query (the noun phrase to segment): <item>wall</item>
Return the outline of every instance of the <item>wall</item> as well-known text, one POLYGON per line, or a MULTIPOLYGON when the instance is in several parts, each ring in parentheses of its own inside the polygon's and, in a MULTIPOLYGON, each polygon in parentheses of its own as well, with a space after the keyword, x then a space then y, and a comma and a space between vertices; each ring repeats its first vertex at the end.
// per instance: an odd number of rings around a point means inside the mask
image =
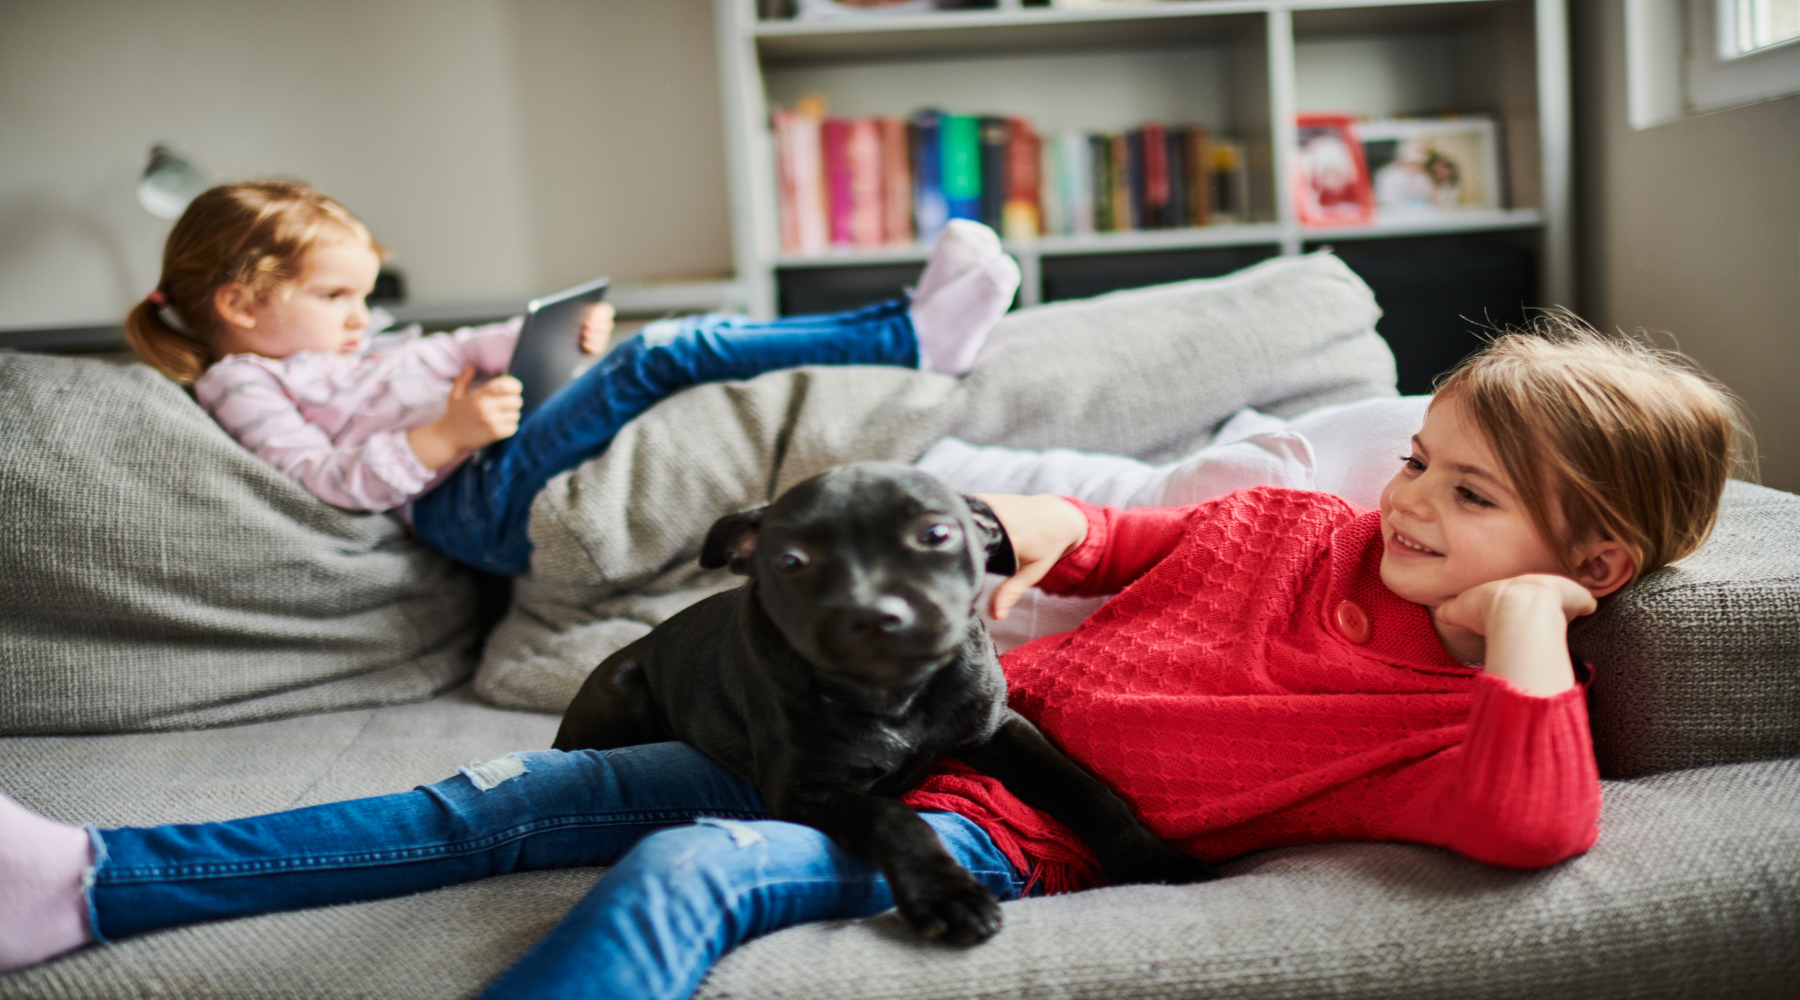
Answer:
POLYGON ((0 4, 0 328, 110 322, 154 284, 166 224, 136 204, 134 186, 152 143, 166 141, 220 180, 275 175, 305 179, 342 200, 367 221, 407 274, 415 303, 513 301, 605 273, 626 280, 723 273, 731 269, 723 151, 709 0, 313 0, 301 4, 248 0, 7 0, 0 4))
POLYGON ((1800 492, 1800 161, 1800 95, 1634 132, 1627 123, 1622 0, 1576 0, 1574 25, 1584 312, 1601 327, 1662 331, 1747 402, 1760 448, 1762 482, 1778 488, 1800 492))

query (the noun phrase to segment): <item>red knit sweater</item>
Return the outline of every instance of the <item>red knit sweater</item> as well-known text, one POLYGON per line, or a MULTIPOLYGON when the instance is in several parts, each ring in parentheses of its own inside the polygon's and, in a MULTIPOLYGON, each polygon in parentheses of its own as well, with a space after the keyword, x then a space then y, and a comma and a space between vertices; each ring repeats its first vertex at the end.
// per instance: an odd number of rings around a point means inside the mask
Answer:
MULTIPOLYGON (((1120 511, 1079 504, 1088 518, 1088 538, 1040 584, 1049 593, 1118 594, 1075 631, 1038 639, 1003 656, 1012 705, 1128 801, 1156 834, 1207 860, 1275 846, 1343 840, 1394 840, 1441 846, 1494 865, 1535 869, 1580 854, 1597 836, 1600 791, 1581 687, 1541 699, 1451 657, 1438 640, 1426 608, 1401 599, 1381 584, 1379 517, 1329 495, 1259 487, 1189 508, 1120 511)), ((951 760, 905 799, 916 806, 957 811, 981 825, 1016 866, 1055 891, 1105 883, 1086 847, 1065 826, 1019 802, 993 779, 951 760)))

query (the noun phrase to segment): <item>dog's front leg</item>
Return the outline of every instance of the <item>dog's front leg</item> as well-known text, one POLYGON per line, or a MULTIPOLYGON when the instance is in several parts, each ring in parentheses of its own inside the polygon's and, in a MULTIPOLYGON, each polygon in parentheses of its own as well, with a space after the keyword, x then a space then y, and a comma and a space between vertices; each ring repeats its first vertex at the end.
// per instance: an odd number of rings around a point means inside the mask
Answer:
POLYGON ((1109 878, 1118 883, 1188 883, 1218 878, 1217 869, 1159 840, 1115 793, 1049 741, 1033 724, 1009 708, 1000 726, 986 744, 957 750, 954 755, 996 779, 1022 801, 1047 813, 1074 830, 1094 850, 1109 878))
POLYGON ((777 797, 773 811, 781 819, 813 826, 830 836, 845 850, 874 861, 886 877, 899 912, 922 937, 962 945, 984 942, 999 930, 1002 915, 996 899, 945 851, 934 830, 913 810, 899 801, 844 789, 791 790, 777 797))

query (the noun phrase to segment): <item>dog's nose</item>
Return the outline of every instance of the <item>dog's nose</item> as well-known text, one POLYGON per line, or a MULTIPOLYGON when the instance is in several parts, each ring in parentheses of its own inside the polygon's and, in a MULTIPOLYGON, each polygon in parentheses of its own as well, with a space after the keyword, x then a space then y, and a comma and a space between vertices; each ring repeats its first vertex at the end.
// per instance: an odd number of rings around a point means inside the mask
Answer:
POLYGON ((913 624, 916 617, 911 605, 902 598, 889 595, 877 599, 871 605, 858 608, 850 613, 845 623, 851 634, 857 638, 864 639, 900 632, 913 624))

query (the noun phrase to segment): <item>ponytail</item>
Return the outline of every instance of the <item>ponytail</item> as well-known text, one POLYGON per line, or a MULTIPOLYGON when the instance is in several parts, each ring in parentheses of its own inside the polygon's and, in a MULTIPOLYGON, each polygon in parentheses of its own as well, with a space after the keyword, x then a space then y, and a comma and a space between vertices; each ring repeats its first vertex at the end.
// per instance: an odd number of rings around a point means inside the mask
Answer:
MULTIPOLYGON (((129 347, 139 358, 178 383, 191 386, 217 358, 216 352, 209 342, 191 331, 168 304, 147 297, 130 310, 124 321, 125 338, 129 347)), ((161 297, 160 290, 151 295, 161 297)))

